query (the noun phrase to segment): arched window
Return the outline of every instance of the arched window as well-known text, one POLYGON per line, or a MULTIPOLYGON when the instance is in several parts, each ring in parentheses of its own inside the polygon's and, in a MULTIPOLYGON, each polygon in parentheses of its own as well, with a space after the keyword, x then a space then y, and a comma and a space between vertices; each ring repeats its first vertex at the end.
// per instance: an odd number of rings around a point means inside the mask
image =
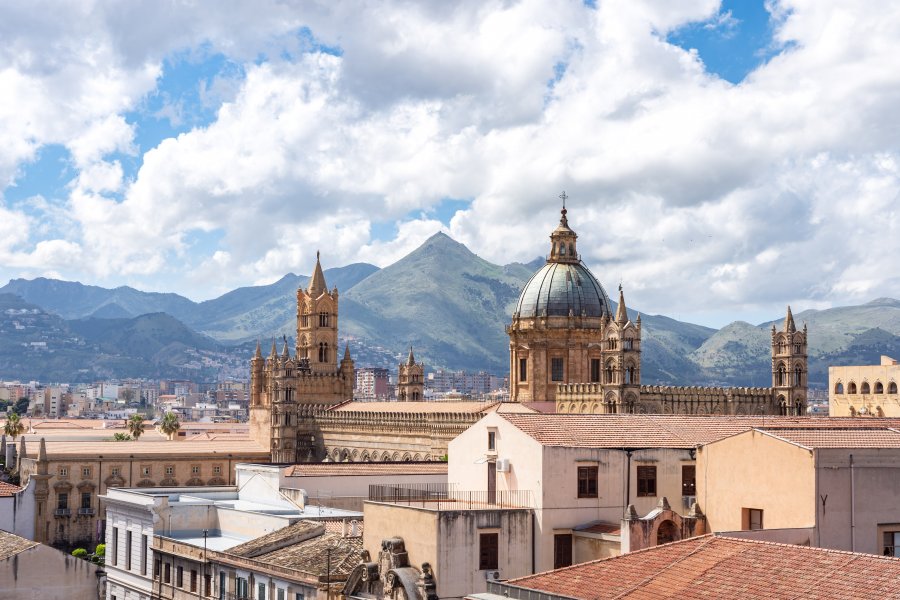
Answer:
POLYGON ((633 348, 633 338, 628 337, 630 338, 625 338, 623 342, 623 346, 624 350, 632 350, 633 348))
POLYGON ((802 386, 802 369, 800 365, 796 365, 794 371, 794 381, 793 386, 802 386))
POLYGON ((329 313, 324 311, 319 313, 319 327, 329 327, 329 313))
POLYGON ((418 391, 414 391, 412 395, 412 400, 414 401, 418 401, 420 400, 419 393, 418 391))
POLYGON ((779 354, 785 354, 787 350, 787 345, 783 338, 781 339, 778 344, 778 350, 779 354))
POLYGON ((614 338, 610 338, 608 341, 608 349, 611 350, 615 350, 617 347, 617 340, 614 338))
POLYGON ((844 394, 844 388, 843 384, 839 382, 835 385, 835 389, 833 393, 841 395, 844 394))
POLYGON ((883 394, 884 392, 883 384, 879 381, 876 381, 876 382, 874 386, 874 393, 877 394, 883 394))
POLYGON ((566 247, 565 243, 560 243, 559 248, 559 252, 561 256, 565 256, 566 254, 566 247))
POLYGON ((794 345, 794 354, 799 354, 802 352, 801 348, 802 348, 801 344, 795 342, 794 345))
POLYGON ((777 368, 776 379, 776 386, 783 386, 787 385, 787 371, 785 365, 782 363, 780 363, 777 368))
POLYGON ((786 400, 784 396, 779 396, 778 399, 779 414, 782 416, 787 416, 787 405, 786 400))
POLYGON ((605 374, 605 383, 614 383, 614 375, 613 362, 609 361, 606 365, 605 374))
POLYGON ((848 385, 847 392, 849 394, 856 394, 857 392, 857 387, 855 383, 851 381, 848 385))
POLYGON ((319 362, 328 362, 329 358, 328 349, 328 344, 324 342, 319 344, 318 353, 319 362))
POLYGON ((869 382, 864 382, 861 384, 860 393, 863 394, 869 394, 870 392, 870 387, 868 383, 869 382))
POLYGON ((574 256, 575 252, 574 251, 574 245, 570 243, 569 246, 569 254, 574 256))
POLYGON ((629 365, 626 369, 626 384, 632 384, 636 383, 635 378, 635 368, 633 365, 629 365))
POLYGON ((896 394, 898 393, 897 388, 897 384, 893 381, 889 383, 888 388, 888 394, 896 394))

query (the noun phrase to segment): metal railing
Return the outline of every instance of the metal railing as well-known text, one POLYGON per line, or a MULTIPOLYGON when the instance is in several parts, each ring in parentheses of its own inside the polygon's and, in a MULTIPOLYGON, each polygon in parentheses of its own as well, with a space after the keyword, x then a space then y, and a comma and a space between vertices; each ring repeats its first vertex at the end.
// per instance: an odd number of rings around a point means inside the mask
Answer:
POLYGON ((83 507, 78 509, 78 515, 93 515, 94 513, 94 509, 90 507, 83 507))
POLYGON ((63 516, 67 517, 71 515, 71 509, 67 508, 57 508, 54 512, 55 517, 56 516, 63 516))
POLYGON ((488 490, 466 491, 458 490, 451 484, 374 484, 369 486, 368 500, 372 501, 443 510, 485 510, 509 508, 533 508, 532 494, 530 490, 488 490))

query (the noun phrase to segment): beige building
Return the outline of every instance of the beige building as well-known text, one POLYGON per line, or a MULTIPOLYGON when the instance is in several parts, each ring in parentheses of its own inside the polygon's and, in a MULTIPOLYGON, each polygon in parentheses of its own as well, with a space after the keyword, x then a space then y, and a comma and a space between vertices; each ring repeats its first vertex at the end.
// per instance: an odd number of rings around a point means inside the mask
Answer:
POLYGON ((101 567, 88 561, 77 558, 53 548, 26 539, 0 529, 0 600, 20 600, 28 598, 65 598, 75 600, 95 600, 99 597, 101 567))
POLYGON ((829 415, 834 416, 859 416, 896 417, 900 416, 900 395, 898 395, 898 381, 900 381, 900 367, 897 360, 883 355, 879 365, 859 366, 829 366, 829 415))
POLYGON ((842 550, 900 556, 900 503, 900 430, 871 423, 872 427, 781 428, 773 423, 706 444, 697 451, 697 492, 711 528, 716 532, 749 532, 745 534, 760 539, 842 550))

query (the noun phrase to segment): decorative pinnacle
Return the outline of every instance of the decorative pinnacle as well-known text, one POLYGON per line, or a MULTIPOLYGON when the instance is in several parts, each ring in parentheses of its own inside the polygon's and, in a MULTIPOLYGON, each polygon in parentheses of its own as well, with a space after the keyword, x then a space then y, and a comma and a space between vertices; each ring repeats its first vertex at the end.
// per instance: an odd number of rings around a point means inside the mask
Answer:
POLYGON ((562 204, 560 224, 568 228, 567 217, 567 210, 565 206, 565 202, 568 196, 564 190, 558 197, 562 200, 562 204))

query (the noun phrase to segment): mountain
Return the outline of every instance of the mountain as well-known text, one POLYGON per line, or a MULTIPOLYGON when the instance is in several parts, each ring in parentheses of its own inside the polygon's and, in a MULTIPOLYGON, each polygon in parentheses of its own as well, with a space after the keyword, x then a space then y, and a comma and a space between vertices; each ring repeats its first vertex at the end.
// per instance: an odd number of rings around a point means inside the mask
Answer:
POLYGON ((66 320, 12 294, 0 294, 0 379, 38 380, 46 382, 77 382, 114 377, 214 378, 222 369, 242 369, 247 356, 237 356, 212 339, 195 332, 173 317, 163 313, 150 314, 130 319, 102 319, 66 320))

